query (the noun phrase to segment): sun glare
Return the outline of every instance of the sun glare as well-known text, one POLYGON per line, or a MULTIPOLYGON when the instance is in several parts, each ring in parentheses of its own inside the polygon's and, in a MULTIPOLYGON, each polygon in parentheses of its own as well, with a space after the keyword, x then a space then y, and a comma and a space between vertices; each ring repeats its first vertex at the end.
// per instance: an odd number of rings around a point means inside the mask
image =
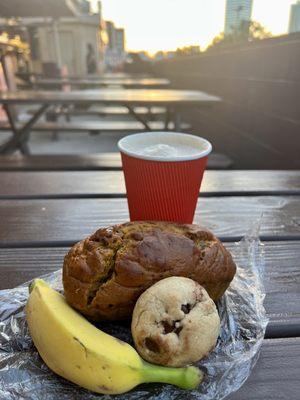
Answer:
MULTIPOLYGON (((199 45, 202 49, 206 47, 218 33, 222 31, 224 26, 225 0, 107 0, 102 0, 103 15, 106 20, 113 20, 117 25, 125 28, 127 46, 128 50, 144 50, 151 53, 161 50, 170 50, 189 45, 199 45)), ((290 6, 296 0, 254 0, 252 18, 259 22, 275 35, 286 33, 289 19, 290 6)))

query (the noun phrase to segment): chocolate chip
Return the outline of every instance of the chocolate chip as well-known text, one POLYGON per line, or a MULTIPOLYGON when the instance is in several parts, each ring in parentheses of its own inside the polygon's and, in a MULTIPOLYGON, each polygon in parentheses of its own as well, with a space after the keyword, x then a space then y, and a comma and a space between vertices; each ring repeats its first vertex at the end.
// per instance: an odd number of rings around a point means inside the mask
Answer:
POLYGON ((179 334, 183 328, 183 326, 178 326, 180 327, 177 327, 174 331, 175 334, 179 335, 179 334))
POLYGON ((155 340, 154 340, 151 338, 147 337, 144 342, 145 346, 146 347, 151 351, 157 353, 161 352, 160 351, 159 347, 155 340))
POLYGON ((168 321, 162 321, 161 324, 163 325, 164 329, 164 334, 174 333, 178 335, 180 335, 179 334, 183 328, 183 327, 179 325, 181 321, 179 320, 175 320, 177 321, 173 321, 171 325, 168 321))
POLYGON ((173 332, 173 331, 175 327, 175 323, 171 324, 167 321, 162 321, 162 324, 164 328, 164 334, 167 334, 173 332))
POLYGON ((187 303, 189 304, 183 305, 181 306, 181 310, 186 314, 187 314, 191 311, 192 307, 191 304, 187 303))

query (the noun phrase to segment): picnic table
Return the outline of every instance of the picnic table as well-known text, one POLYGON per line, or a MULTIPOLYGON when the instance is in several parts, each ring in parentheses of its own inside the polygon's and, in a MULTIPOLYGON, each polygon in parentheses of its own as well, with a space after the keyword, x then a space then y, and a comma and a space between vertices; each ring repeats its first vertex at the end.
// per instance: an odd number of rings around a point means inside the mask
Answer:
MULTIPOLYGON (((150 78, 154 77, 150 75, 145 73, 137 73, 133 74, 122 72, 105 72, 107 73, 102 73, 82 75, 68 75, 67 77, 74 80, 86 79, 93 80, 98 80, 99 78, 108 79, 124 79, 128 78, 132 79, 145 78, 150 78)), ((17 71, 16 76, 27 82, 30 82, 31 80, 45 78, 51 78, 42 74, 23 72, 18 72, 17 71)), ((62 78, 61 76, 57 78, 62 78)))
POLYGON ((59 105, 83 105, 90 106, 94 104, 115 105, 121 105, 126 107, 133 118, 137 121, 141 123, 145 130, 152 131, 150 123, 142 116, 135 112, 134 106, 163 106, 167 108, 164 127, 168 129, 169 123, 173 118, 175 131, 181 131, 182 118, 181 120, 182 110, 192 106, 197 107, 209 107, 221 101, 221 98, 199 91, 159 89, 103 89, 100 91, 72 91, 68 92, 60 91, 24 91, 4 92, 0 93, 0 105, 2 104, 8 117, 10 129, 14 135, 4 144, 0 145, 0 153, 6 154, 14 151, 19 148, 25 152, 29 152, 26 146, 30 132, 37 122, 50 106, 59 105), (21 126, 16 123, 11 107, 19 105, 31 105, 33 104, 39 105, 29 120, 21 126))
MULTIPOLYGON (((270 320, 259 359, 250 377, 240 390, 228 398, 232 400, 260 400, 275 399, 298 400, 300 391, 300 192, 300 171, 206 171, 194 221, 207 227, 220 237, 229 250, 247 232, 254 220, 262 214, 261 238, 265 249, 265 282, 266 292, 265 307, 270 320)), ((69 247, 100 227, 129 220, 123 176, 121 171, 60 171, 48 172, 0 172, 0 289, 10 288, 36 277, 61 268, 64 256, 69 247)))
POLYGON ((85 88, 89 87, 93 88, 98 87, 117 86, 117 87, 121 86, 125 88, 162 88, 166 87, 170 85, 170 81, 168 79, 156 78, 134 78, 118 77, 114 78, 110 77, 88 78, 65 78, 38 78, 31 83, 34 88, 42 88, 47 89, 55 87, 58 88, 62 88, 65 84, 73 88, 85 88))

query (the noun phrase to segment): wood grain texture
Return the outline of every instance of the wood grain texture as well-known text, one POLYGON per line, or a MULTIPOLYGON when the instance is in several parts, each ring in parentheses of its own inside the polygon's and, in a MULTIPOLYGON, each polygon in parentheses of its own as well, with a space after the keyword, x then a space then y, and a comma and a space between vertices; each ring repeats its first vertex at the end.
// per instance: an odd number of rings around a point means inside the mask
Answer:
MULTIPOLYGON (((24 156, 20 155, 0 156, 0 171, 82 171, 115 170, 122 170, 120 153, 116 152, 112 152, 110 153, 89 154, 73 155, 68 154, 64 155, 36 155, 24 156)), ((230 168, 232 164, 231 159, 224 154, 212 153, 208 160, 207 169, 223 169, 230 168)))
POLYGON ((249 378, 243 386, 235 393, 227 397, 228 400, 299 400, 300 386, 300 338, 285 339, 279 339, 265 340, 262 347, 260 357, 249 378))
MULTIPOLYGON (((79 240, 88 235, 100 227, 123 222, 129 219, 126 199, 77 199, 33 200, 0 200, 0 247, 16 246, 21 247, 30 245, 31 247, 38 246, 69 244, 79 240)), ((298 196, 268 196, 259 197, 238 197, 200 198, 198 204, 194 221, 205 226, 210 229, 223 240, 230 241, 238 239, 248 231, 256 219, 262 217, 260 234, 263 240, 283 240, 300 238, 300 204, 298 196)))
POLYGON ((121 159, 119 153, 115 152, 116 153, 101 153, 101 155, 97 154, 76 155, 32 155, 28 156, 18 155, 0 156, 0 171, 10 171, 19 170, 30 171, 41 170, 45 171, 52 170, 98 170, 121 170, 121 159))
MULTIPOLYGON (((104 171, 50 172, 26 172, 2 172, 0 175, 0 198, 58 198, 81 197, 89 198, 94 197, 125 197, 125 188, 123 172, 119 171, 104 171)), ((206 171, 203 180, 201 190, 201 196, 245 195, 282 194, 300 194, 300 171, 206 171)))
POLYGON ((89 87, 93 88, 97 87, 114 86, 132 87, 139 88, 161 88, 166 87, 170 85, 170 81, 166 79, 156 78, 116 78, 101 78, 96 79, 80 78, 82 79, 66 78, 42 78, 38 79, 33 83, 37 86, 44 88, 49 88, 51 91, 51 87, 55 86, 70 85, 77 88, 84 87, 89 87))
POLYGON ((21 104, 90 104, 101 102, 106 104, 137 105, 177 105, 182 106, 197 105, 206 106, 221 102, 221 98, 201 91, 188 90, 156 89, 115 89, 103 88, 102 90, 94 91, 71 91, 67 92, 59 91, 18 91, 4 92, 0 93, 0 103, 16 105, 21 104))
MULTIPOLYGON (((270 321, 267 328, 266 337, 275 337, 300 336, 300 241, 285 241, 283 242, 268 242, 264 244, 265 271, 264 282, 266 292, 265 305, 270 321)), ((225 243, 225 246, 230 250, 234 249, 235 244, 225 243)), ((242 266, 241 260, 236 259, 237 264, 242 266)))
MULTIPOLYGON (((100 116, 115 115, 120 116, 129 115, 129 111, 128 108, 120 106, 96 106, 98 105, 87 108, 89 109, 81 109, 78 107, 69 111, 69 114, 74 116, 87 115, 100 116)), ((164 116, 166 112, 166 107, 134 107, 134 112, 138 115, 143 115, 149 117, 149 115, 157 117, 158 116, 164 116)))
MULTIPOLYGON (((139 133, 145 131, 145 126, 141 122, 128 120, 129 121, 110 121, 104 120, 102 121, 89 121, 55 122, 37 122, 31 129, 31 131, 36 131, 43 133, 60 131, 67 132, 105 132, 122 133, 126 134, 131 133, 139 133)), ((161 131, 165 129, 165 125, 163 121, 148 121, 149 128, 152 131, 161 131)), ((0 131, 11 131, 11 126, 7 123, 0 123, 0 131)), ((185 131, 190 128, 190 125, 186 123, 181 123, 181 129, 185 131)), ((170 130, 174 130, 174 124, 172 121, 169 125, 170 130)))
MULTIPOLYGON (((295 336, 300 335, 300 268, 299 264, 300 252, 300 241, 292 242, 270 242, 265 244, 265 282, 266 294, 265 305, 270 321, 267 331, 267 337, 274 337, 295 336)), ((32 248, 0 249, 0 289, 12 288, 39 276, 43 275, 61 268, 63 263, 63 258, 69 249, 67 248, 32 248)), ((235 245, 233 243, 225 243, 226 247, 231 251, 235 245)), ((238 264, 240 260, 236 260, 238 264)))

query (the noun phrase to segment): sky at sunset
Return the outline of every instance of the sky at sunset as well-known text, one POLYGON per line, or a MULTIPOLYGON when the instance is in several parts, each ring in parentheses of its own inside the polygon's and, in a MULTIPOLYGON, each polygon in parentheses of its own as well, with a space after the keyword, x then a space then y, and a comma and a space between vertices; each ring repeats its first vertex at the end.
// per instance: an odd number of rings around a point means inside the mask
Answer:
MULTIPOLYGON (((217 34, 223 30, 225 11, 225 0, 110 0, 102 0, 103 15, 105 20, 113 20, 117 26, 126 28, 127 50, 145 50, 151 53, 161 50, 169 50, 188 45, 199 45, 204 49, 217 34)), ((253 6, 252 19, 258 21, 275 35, 287 32, 291 4, 295 3, 295 0, 254 0, 253 6)))

